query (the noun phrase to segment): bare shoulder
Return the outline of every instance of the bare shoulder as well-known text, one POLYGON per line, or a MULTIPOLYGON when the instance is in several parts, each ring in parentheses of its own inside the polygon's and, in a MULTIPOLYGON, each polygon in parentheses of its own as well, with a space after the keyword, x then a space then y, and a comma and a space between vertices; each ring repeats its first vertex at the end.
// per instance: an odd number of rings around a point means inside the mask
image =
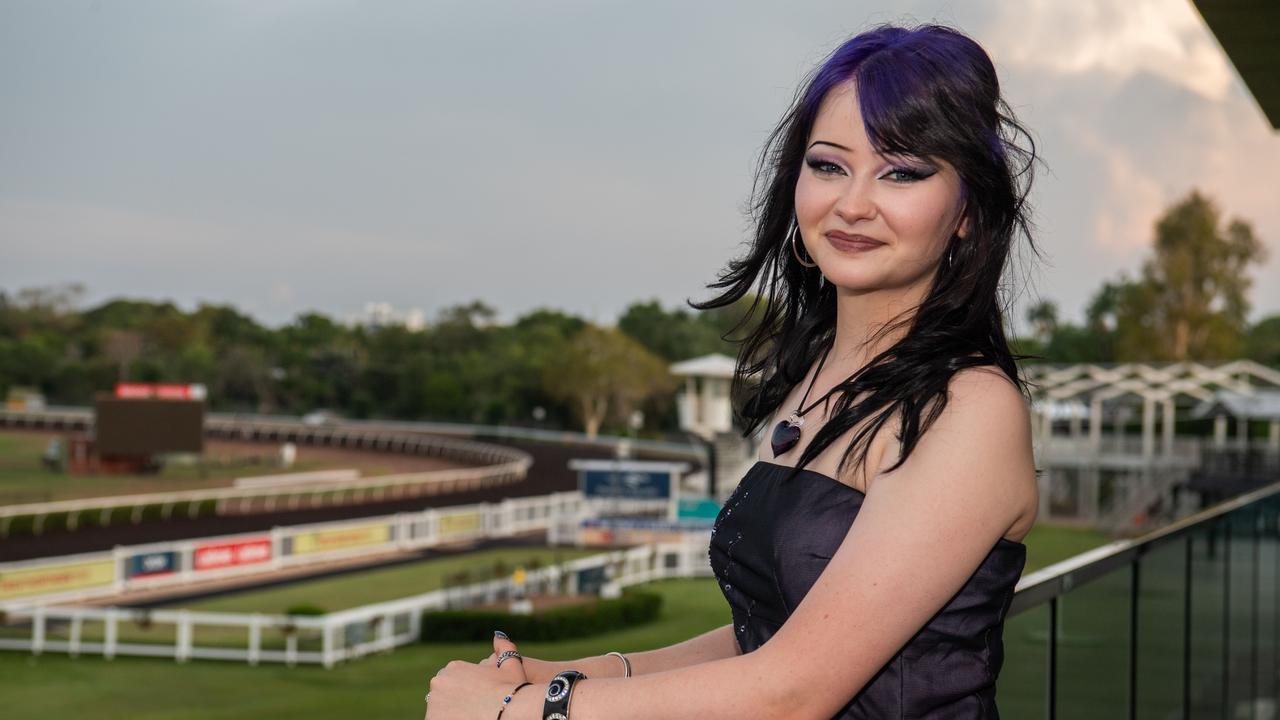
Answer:
MULTIPOLYGON (((946 405, 932 425, 918 440, 906 462, 892 473, 887 470, 898 462, 903 447, 896 437, 887 443, 887 451, 880 456, 875 483, 883 484, 881 477, 913 478, 914 483, 967 483, 966 496, 995 516, 1008 518, 1003 537, 1020 542, 1035 523, 1039 502, 1035 470, 1029 407, 1018 386, 998 368, 991 366, 976 366, 957 371, 950 380, 946 405)), ((896 416, 892 435, 898 435, 896 416)))
POLYGON ((1018 386, 999 368, 992 366, 977 366, 957 371, 950 381, 948 405, 930 433, 937 429, 939 445, 953 445, 957 457, 973 465, 989 468, 992 485, 988 490, 999 504, 1016 509, 1017 517, 1005 537, 1019 541, 1034 524, 1038 508, 1038 489, 1036 481, 1030 412, 1026 399, 1018 386))
POLYGON ((989 402, 991 410, 1013 411, 1023 417, 1027 416, 1027 402, 1019 389, 1004 371, 994 365, 979 365, 972 368, 966 368, 951 376, 951 384, 947 388, 953 398, 962 398, 969 402, 989 402))

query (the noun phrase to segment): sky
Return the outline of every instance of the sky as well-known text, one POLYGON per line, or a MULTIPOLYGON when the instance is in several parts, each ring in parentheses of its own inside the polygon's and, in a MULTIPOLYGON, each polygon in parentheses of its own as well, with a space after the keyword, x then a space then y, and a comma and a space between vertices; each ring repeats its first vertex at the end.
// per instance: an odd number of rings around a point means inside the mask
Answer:
POLYGON ((1253 270, 1251 322, 1280 310, 1280 251, 1280 142, 1188 0, 964 2, 461 1, 403 2, 116 2, 0 0, 0 291, 84 283, 83 306, 115 297, 233 305, 274 327, 310 310, 350 320, 374 302, 432 317, 445 307, 483 299, 506 323, 535 308, 552 307, 609 325, 631 303, 655 299, 668 309, 713 296, 708 286, 751 237, 746 206, 758 152, 806 73, 844 40, 876 22, 938 22, 958 27, 989 51, 1010 106, 1031 130, 1041 159, 1031 197, 1039 259, 1022 248, 1009 279, 1018 329, 1028 304, 1052 299, 1064 320, 1077 322, 1102 281, 1137 271, 1149 251, 1157 215, 1196 187, 1214 198, 1225 216, 1249 220, 1269 251, 1266 264, 1253 270))

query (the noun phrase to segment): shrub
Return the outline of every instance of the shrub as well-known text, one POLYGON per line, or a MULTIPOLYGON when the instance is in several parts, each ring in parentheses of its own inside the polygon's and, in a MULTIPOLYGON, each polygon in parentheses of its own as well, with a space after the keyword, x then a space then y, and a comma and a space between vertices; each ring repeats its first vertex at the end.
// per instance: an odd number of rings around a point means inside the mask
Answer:
POLYGON ((421 641, 426 643, 443 642, 491 642, 494 629, 501 629, 521 641, 554 641, 588 636, 647 623, 657 618, 662 604, 662 595, 625 588, 620 598, 597 601, 583 605, 555 608, 528 615, 492 610, 461 610, 427 611, 422 615, 421 641))

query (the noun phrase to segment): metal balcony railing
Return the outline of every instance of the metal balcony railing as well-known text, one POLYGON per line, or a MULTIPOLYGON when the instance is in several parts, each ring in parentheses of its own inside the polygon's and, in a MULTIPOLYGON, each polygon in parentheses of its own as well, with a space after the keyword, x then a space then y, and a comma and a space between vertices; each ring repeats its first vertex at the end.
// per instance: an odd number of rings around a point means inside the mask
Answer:
POLYGON ((1004 718, 1207 718, 1263 720, 1276 717, 1280 670, 1276 660, 1280 639, 1280 482, 1274 482, 1135 539, 1114 542, 1023 577, 1004 628, 1004 664, 996 687, 1001 714, 1004 718))

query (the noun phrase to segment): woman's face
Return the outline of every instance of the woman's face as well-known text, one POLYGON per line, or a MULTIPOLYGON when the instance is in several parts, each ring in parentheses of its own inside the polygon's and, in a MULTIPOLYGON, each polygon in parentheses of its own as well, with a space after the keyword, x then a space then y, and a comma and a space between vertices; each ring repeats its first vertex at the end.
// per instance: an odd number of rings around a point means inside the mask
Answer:
MULTIPOLYGON (((810 135, 795 193, 796 216, 805 249, 828 281, 848 290, 863 291, 910 287, 929 278, 937 268, 963 210, 959 177, 948 163, 911 157, 878 157, 866 134, 852 81, 835 86, 822 101, 810 135), (831 235, 837 233, 864 236, 881 243, 864 250, 841 247, 831 235)), ((968 227, 965 221, 958 233, 963 237, 968 227)))

